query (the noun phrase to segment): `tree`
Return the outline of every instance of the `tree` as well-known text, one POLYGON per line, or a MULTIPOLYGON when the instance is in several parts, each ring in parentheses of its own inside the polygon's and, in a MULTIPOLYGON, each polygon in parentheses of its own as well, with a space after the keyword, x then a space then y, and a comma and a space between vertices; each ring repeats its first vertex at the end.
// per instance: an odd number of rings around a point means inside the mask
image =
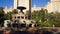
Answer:
POLYGON ((38 21, 39 21, 38 16, 38 11, 33 11, 31 15, 32 15, 32 19, 38 21))
POLYGON ((10 18, 10 14, 8 13, 4 15, 4 19, 7 20, 11 19, 10 18))
POLYGON ((19 10, 15 9, 13 11, 12 9, 12 14, 15 14, 19 12, 17 11, 19 10))
POLYGON ((4 19, 7 20, 11 20, 12 18, 12 14, 17 14, 17 12, 18 14, 17 9, 13 9, 15 10, 12 10, 12 12, 8 12, 8 13, 4 15, 4 19))
POLYGON ((52 27, 53 24, 50 22, 41 22, 40 25, 42 27, 52 27))
POLYGON ((46 14, 47 12, 48 11, 42 8, 41 10, 37 11, 33 11, 32 14, 32 19, 36 20, 37 21, 42 20, 40 21, 45 22, 47 20, 45 19, 47 15, 46 14))
POLYGON ((0 7, 0 26, 2 22, 3 24, 4 22, 4 14, 5 14, 2 7, 0 7))
POLYGON ((45 10, 43 8, 40 10, 40 14, 41 20, 43 23, 45 20, 45 10))
POLYGON ((60 27, 60 13, 59 12, 55 12, 55 13, 52 12, 48 14, 48 18, 49 22, 50 22, 56 26, 56 27, 60 27))
POLYGON ((4 12, 2 7, 0 7, 0 17, 1 19, 4 15, 4 12))

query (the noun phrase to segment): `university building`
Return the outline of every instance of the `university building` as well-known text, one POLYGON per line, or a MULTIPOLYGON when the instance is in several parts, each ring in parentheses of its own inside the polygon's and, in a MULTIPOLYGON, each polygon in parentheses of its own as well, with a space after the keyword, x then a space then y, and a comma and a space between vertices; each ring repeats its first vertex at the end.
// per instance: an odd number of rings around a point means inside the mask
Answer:
POLYGON ((50 3, 49 1, 45 7, 48 11, 48 13, 55 12, 60 12, 60 0, 50 0, 50 3))

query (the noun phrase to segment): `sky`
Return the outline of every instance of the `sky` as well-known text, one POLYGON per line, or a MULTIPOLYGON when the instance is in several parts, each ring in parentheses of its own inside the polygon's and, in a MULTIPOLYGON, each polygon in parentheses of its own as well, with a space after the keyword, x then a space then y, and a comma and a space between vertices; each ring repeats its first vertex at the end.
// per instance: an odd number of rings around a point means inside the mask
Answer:
MULTIPOLYGON (((33 8, 34 4, 38 6, 36 7, 44 7, 47 3, 48 2, 51 0, 32 0, 32 6, 33 8)), ((8 6, 9 7, 14 5, 13 2, 14 4, 14 0, 0 0, 0 7, 3 7, 8 6)))

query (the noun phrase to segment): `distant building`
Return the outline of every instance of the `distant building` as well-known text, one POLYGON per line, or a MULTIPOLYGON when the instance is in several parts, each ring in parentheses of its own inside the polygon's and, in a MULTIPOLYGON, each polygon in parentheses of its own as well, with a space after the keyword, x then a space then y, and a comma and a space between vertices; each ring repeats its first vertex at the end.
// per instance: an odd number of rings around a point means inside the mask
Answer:
POLYGON ((51 1, 47 3, 46 8, 48 11, 48 13, 55 12, 60 12, 60 0, 49 0, 51 1))
POLYGON ((12 12, 13 8, 13 7, 8 8, 7 6, 3 9, 5 12, 6 15, 8 12, 12 12))
MULTIPOLYGON (((50 2, 49 2, 44 6, 46 7, 37 7, 35 4, 32 8, 31 5, 31 0, 21 0, 23 1, 19 0, 14 0, 14 6, 9 8, 7 7, 5 7, 4 11, 6 12, 4 13, 10 12, 14 9, 17 9, 17 6, 22 6, 26 7, 26 10, 23 11, 25 12, 29 10, 30 11, 31 9, 31 12, 36 11, 42 10, 40 9, 43 8, 48 10, 48 13, 55 12, 60 12, 60 0, 50 0, 50 2)), ((37 1, 38 1, 39 0, 37 0, 37 1)))

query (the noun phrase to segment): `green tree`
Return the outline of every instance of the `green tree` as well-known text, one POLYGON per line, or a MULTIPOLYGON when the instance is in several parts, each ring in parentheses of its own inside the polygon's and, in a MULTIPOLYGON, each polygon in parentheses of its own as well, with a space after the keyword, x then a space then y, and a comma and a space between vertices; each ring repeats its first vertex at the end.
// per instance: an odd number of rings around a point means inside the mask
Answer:
POLYGON ((15 8, 13 11, 12 9, 12 14, 17 14, 18 12, 17 8, 16 10, 15 8))
POLYGON ((11 19, 10 18, 10 14, 8 13, 4 15, 4 19, 7 20, 11 19))
POLYGON ((47 14, 48 14, 46 9, 44 9, 42 8, 41 10, 37 11, 33 11, 32 14, 32 19, 39 22, 39 25, 42 21, 43 22, 47 21, 47 14), (40 21, 41 21, 41 22, 40 23, 40 21))
POLYGON ((46 19, 47 13, 46 15, 47 12, 48 11, 42 8, 41 10, 37 11, 33 11, 32 14, 32 19, 36 20, 37 21, 42 20, 40 21, 45 22, 47 18, 46 19))
POLYGON ((4 14, 5 14, 2 7, 0 7, 0 26, 2 22, 3 24, 4 20, 4 14))
POLYGON ((60 27, 60 13, 58 12, 54 12, 56 13, 50 12, 52 13, 48 13, 48 18, 49 22, 50 22, 56 26, 56 27, 60 27))
POLYGON ((41 22, 40 25, 42 27, 52 27, 53 24, 50 22, 41 22))

